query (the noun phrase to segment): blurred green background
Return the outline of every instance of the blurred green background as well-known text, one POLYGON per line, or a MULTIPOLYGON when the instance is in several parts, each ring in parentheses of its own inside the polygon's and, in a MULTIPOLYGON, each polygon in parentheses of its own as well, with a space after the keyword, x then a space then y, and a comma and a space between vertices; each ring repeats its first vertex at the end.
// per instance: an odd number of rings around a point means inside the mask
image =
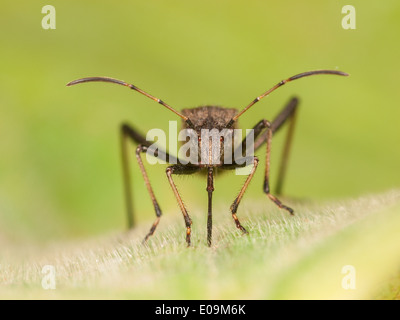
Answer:
MULTIPOLYGON (((398 89, 399 59, 400 2, 387 0, 384 5, 370 1, 257 1, 120 1, 116 4, 108 1, 53 2, 33 1, 14 2, 2 1, 0 16, 0 236, 15 241, 48 241, 87 236, 125 229, 125 221, 119 143, 119 125, 126 120, 143 132, 153 128, 168 129, 168 120, 179 120, 171 112, 138 94, 121 87, 107 84, 90 84, 66 88, 67 81, 86 76, 110 76, 130 82, 167 102, 178 109, 210 104, 241 108, 283 78, 312 69, 337 69, 350 73, 351 77, 318 76, 290 83, 255 106, 239 120, 243 128, 249 128, 262 118, 272 119, 292 95, 300 96, 301 102, 292 155, 284 189, 289 198, 333 199, 383 191, 400 185, 400 135, 398 126, 400 93, 398 89), (341 25, 343 5, 351 4, 356 8, 357 30, 344 30, 341 25), (41 9, 46 3, 56 7, 56 30, 43 30, 41 9)), ((166 214, 180 214, 165 176, 165 166, 148 168, 155 192, 166 214)), ((206 208, 205 178, 184 177, 177 180, 189 208, 206 208)), ((154 212, 135 160, 132 156, 135 204, 140 221, 153 221, 154 212)), ((216 181, 215 202, 226 203, 226 215, 230 204, 243 182, 243 177, 226 174, 216 181)), ((243 200, 243 207, 253 198, 262 198, 262 167, 243 200)), ((276 174, 284 134, 278 134, 273 142, 272 177, 276 174)))

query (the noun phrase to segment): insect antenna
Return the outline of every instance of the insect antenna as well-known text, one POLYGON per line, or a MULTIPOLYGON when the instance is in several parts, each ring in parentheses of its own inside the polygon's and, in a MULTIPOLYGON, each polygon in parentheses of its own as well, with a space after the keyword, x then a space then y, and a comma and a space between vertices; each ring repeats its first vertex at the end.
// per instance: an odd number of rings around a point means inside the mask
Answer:
POLYGON ((127 83, 121 80, 116 79, 107 77, 86 77, 88 78, 83 78, 72 81, 67 84, 67 86, 70 86, 82 83, 89 82, 108 82, 117 84, 128 87, 135 91, 136 91, 158 103, 162 105, 177 115, 185 121, 190 128, 193 128, 193 125, 190 119, 179 112, 160 99, 153 96, 149 94, 137 87, 132 84, 127 83))
POLYGON ((328 74, 344 76, 348 76, 350 75, 344 72, 333 70, 313 70, 315 71, 310 71, 301 73, 281 81, 277 84, 261 95, 256 98, 248 105, 241 111, 237 114, 228 122, 227 127, 230 128, 238 118, 252 106, 263 98, 269 95, 269 94, 285 84, 291 81, 299 79, 304 77, 321 74, 328 74))

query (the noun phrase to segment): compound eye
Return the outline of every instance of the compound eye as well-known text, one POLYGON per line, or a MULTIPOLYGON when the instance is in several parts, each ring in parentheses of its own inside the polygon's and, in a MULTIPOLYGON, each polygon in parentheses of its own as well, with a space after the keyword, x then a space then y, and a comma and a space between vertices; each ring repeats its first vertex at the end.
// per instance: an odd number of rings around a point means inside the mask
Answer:
POLYGON ((222 135, 220 138, 220 142, 224 142, 224 137, 222 135))

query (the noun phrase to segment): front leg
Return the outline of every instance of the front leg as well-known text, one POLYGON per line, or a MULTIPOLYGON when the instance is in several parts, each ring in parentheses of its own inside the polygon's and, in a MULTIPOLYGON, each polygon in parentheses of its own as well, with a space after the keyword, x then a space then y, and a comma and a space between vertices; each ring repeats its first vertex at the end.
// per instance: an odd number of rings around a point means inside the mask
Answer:
POLYGON ((220 168, 226 170, 232 170, 240 167, 244 167, 247 162, 251 160, 253 163, 253 167, 250 173, 247 177, 245 182, 240 191, 238 195, 233 202, 230 208, 231 213, 237 228, 241 230, 244 234, 248 233, 246 229, 242 226, 239 220, 236 215, 238 207, 242 198, 252 179, 258 166, 259 161, 258 157, 254 156, 255 157, 248 157, 240 159, 242 164, 232 164, 224 165, 220 168))
POLYGON ((162 212, 154 194, 154 192, 151 185, 146 171, 141 156, 142 153, 146 153, 148 149, 148 147, 143 145, 139 145, 136 150, 136 157, 144 180, 149 194, 153 204, 155 211, 156 215, 156 219, 152 225, 149 232, 148 233, 145 237, 143 242, 147 241, 149 237, 153 235, 160 220, 162 213, 162 212))
MULTIPOLYGON (((293 216, 294 210, 284 204, 276 197, 270 193, 269 182, 271 143, 273 132, 277 131, 287 119, 293 116, 297 105, 297 99, 292 99, 286 108, 278 116, 272 123, 264 119, 259 121, 253 128, 254 132, 254 149, 256 150, 264 143, 266 143, 266 159, 265 176, 263 190, 267 195, 269 199, 273 201, 279 208, 286 210, 293 216), (264 133, 260 135, 263 131, 264 133)), ((293 120, 289 132, 288 137, 284 151, 283 168, 286 168, 286 161, 288 156, 290 143, 293 131, 293 125, 294 121, 293 120)), ((279 185, 281 186, 284 173, 281 166, 279 178, 279 185)), ((250 146, 246 146, 247 139, 245 138, 242 143, 242 153, 246 152, 245 148, 250 146)))
POLYGON ((230 208, 232 216, 235 222, 237 228, 241 230, 242 232, 246 234, 248 233, 244 227, 242 226, 237 217, 236 213, 241 200, 249 184, 253 177, 258 166, 259 160, 256 156, 253 159, 253 167, 245 182, 230 208))
POLYGON ((166 174, 171 187, 175 196, 184 218, 186 229, 186 240, 188 248, 191 244, 191 226, 192 222, 190 217, 179 193, 173 180, 172 176, 173 174, 184 175, 189 175, 194 173, 200 170, 201 168, 196 166, 188 165, 182 165, 178 164, 180 165, 175 165, 171 166, 166 169, 166 174))
MULTIPOLYGON (((145 238, 145 241, 153 234, 159 222, 162 213, 153 191, 146 171, 140 154, 147 152, 150 142, 146 140, 144 136, 137 132, 134 128, 127 124, 122 124, 120 129, 121 147, 121 152, 123 175, 125 194, 128 222, 128 227, 131 228, 134 226, 134 214, 132 196, 131 180, 129 167, 128 146, 128 140, 139 144, 136 150, 136 157, 144 180, 153 204, 156 215, 156 219, 145 238)), ((173 160, 176 164, 177 158, 158 148, 154 154, 156 156, 160 156, 168 162, 173 160)))

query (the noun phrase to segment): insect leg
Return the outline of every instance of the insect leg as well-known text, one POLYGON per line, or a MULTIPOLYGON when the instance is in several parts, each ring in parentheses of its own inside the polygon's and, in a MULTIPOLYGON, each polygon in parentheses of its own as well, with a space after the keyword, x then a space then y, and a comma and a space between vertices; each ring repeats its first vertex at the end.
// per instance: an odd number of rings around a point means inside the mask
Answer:
POLYGON ((298 100, 294 97, 287 106, 276 119, 272 122, 272 130, 273 132, 278 130, 283 122, 285 122, 285 120, 289 120, 289 127, 286 136, 284 147, 281 158, 276 188, 276 192, 278 195, 282 194, 283 183, 286 172, 288 160, 289 157, 296 119, 298 100))
POLYGON ((186 227, 186 240, 188 247, 191 245, 191 226, 192 222, 185 207, 181 197, 172 178, 172 174, 183 175, 187 175, 192 174, 200 170, 202 168, 195 166, 185 165, 181 165, 177 164, 179 165, 174 165, 167 168, 166 171, 167 177, 176 198, 179 206, 183 215, 186 227))
MULTIPOLYGON (((259 161, 258 157, 254 156, 253 158, 252 156, 253 164, 253 168, 252 168, 250 173, 247 177, 245 182, 240 191, 238 195, 233 202, 230 208, 231 213, 234 220, 237 228, 241 230, 242 232, 247 234, 248 233, 244 227, 241 224, 237 217, 236 213, 241 200, 248 186, 254 175, 258 165, 259 161)), ((221 167, 223 169, 228 169, 226 170, 233 169, 240 166, 237 165, 230 165, 221 167)))
MULTIPOLYGON (((128 227, 131 228, 134 226, 133 211, 133 206, 130 174, 128 152, 128 139, 140 144, 139 145, 136 150, 136 155, 139 166, 154 206, 157 217, 145 239, 146 241, 149 236, 153 234, 159 222, 161 211, 153 192, 145 169, 139 153, 146 152, 151 143, 144 138, 144 137, 133 128, 127 124, 122 124, 120 130, 122 163, 126 205, 128 221, 128 227)), ((157 155, 163 155, 166 160, 171 161, 177 159, 164 151, 158 149, 154 154, 157 155)))
MULTIPOLYGON (((272 122, 271 127, 272 133, 274 134, 281 128, 283 124, 289 121, 289 125, 281 158, 277 181, 276 194, 282 194, 282 190, 284 178, 286 173, 291 144, 293 138, 294 128, 296 120, 296 116, 299 102, 297 98, 292 98, 290 101, 272 122)), ((267 141, 268 132, 267 131, 255 142, 254 149, 256 150, 265 142, 267 141)))
POLYGON ((262 139, 263 135, 262 134, 261 139, 256 140, 259 135, 269 126, 271 126, 271 125, 267 120, 263 119, 262 119, 252 128, 254 136, 253 137, 252 141, 248 141, 248 136, 247 136, 243 139, 241 143, 234 152, 234 155, 236 155, 240 147, 241 149, 242 157, 245 157, 246 151, 247 149, 251 147, 251 145, 247 145, 248 142, 252 143, 254 147, 254 150, 260 147, 256 145, 257 142, 262 139))
POLYGON ((136 157, 139 164, 140 170, 142 174, 144 180, 149 194, 151 198, 155 211, 156 215, 156 219, 152 225, 149 232, 148 233, 144 238, 144 242, 146 242, 149 237, 154 234, 156 228, 159 223, 162 212, 157 201, 152 188, 146 171, 141 156, 141 154, 147 152, 148 148, 149 147, 139 144, 136 150, 136 157))
POLYGON ((272 132, 272 127, 268 127, 267 129, 266 144, 266 159, 265 176, 264 185, 263 187, 264 191, 267 195, 279 208, 287 210, 289 213, 293 215, 294 211, 289 207, 283 204, 280 200, 270 193, 269 183, 270 159, 271 148, 272 132))

